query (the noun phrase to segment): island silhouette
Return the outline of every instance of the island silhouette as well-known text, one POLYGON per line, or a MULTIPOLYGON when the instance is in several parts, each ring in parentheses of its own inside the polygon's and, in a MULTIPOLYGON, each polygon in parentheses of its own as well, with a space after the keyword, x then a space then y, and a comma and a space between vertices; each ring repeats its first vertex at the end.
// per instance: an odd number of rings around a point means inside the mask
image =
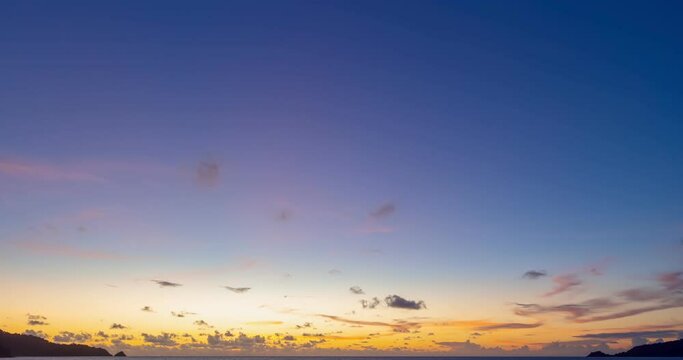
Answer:
POLYGON ((13 334, 0 330, 0 357, 23 357, 28 356, 32 357, 47 356, 55 357, 60 356, 112 356, 107 350, 80 344, 57 344, 35 336, 31 335, 13 334))
POLYGON ((601 351, 596 351, 589 354, 588 357, 683 357, 683 339, 672 341, 637 346, 625 352, 623 352, 612 355, 607 354, 601 351))

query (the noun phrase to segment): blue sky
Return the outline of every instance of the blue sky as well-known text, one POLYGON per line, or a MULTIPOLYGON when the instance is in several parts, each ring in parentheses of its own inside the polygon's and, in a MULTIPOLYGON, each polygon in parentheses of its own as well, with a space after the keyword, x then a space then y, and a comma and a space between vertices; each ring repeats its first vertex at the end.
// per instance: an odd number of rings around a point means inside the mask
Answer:
MULTIPOLYGON (((320 299, 354 285, 425 301, 430 318, 512 322, 528 320, 509 309, 516 302, 540 303, 553 286, 575 275, 582 284, 564 289, 556 302, 576 302, 624 290, 635 284, 668 284, 666 274, 681 274, 683 218, 682 72, 680 4, 676 2, 408 1, 202 1, 83 2, 7 1, 0 4, 0 267, 6 275, 0 278, 16 290, 0 327, 24 332, 24 314, 46 311, 39 301, 27 308, 22 298, 43 291, 46 279, 70 289, 58 302, 66 304, 96 283, 103 295, 114 285, 138 300, 158 290, 149 280, 171 280, 189 284, 251 286, 269 287, 243 306, 265 305, 293 292, 320 299), (522 280, 522 273, 544 269, 548 275, 532 281, 522 280)), ((552 341, 569 341, 580 330, 560 319, 536 319, 548 328, 538 341, 530 343, 520 331, 473 339, 461 328, 435 331, 438 341, 417 340, 411 347, 429 353, 481 354, 488 347, 503 346, 505 350, 552 341), (475 340, 483 349, 459 344, 475 340)), ((679 305, 597 325, 633 329, 641 326, 677 327, 679 305)), ((115 314, 142 328, 138 303, 129 309, 102 299, 101 307, 117 307, 115 314)), ((183 349, 148 346, 139 333, 132 352, 159 354, 183 349)), ((340 316, 359 306, 357 301, 337 299, 329 310, 340 316)), ((208 301, 206 317, 214 321, 232 312, 208 301)), ((47 336, 76 330, 74 322, 66 321, 46 330, 47 336)), ((147 332, 178 330, 157 319, 144 326, 147 332)), ((194 300, 189 294, 162 303, 190 307, 194 300)), ((390 352, 398 345, 384 340, 367 351, 390 352)), ((355 314, 361 318, 406 318, 407 314, 355 314)), ((342 351, 362 351, 349 339, 336 345, 342 351)), ((308 300, 287 306, 317 309, 308 300)), ((255 309, 236 322, 264 315, 255 309)), ((268 329, 253 329, 245 335, 270 334, 268 329)), ((193 289, 208 298, 207 288, 193 289)), ((588 348, 570 349, 580 355, 588 348)))

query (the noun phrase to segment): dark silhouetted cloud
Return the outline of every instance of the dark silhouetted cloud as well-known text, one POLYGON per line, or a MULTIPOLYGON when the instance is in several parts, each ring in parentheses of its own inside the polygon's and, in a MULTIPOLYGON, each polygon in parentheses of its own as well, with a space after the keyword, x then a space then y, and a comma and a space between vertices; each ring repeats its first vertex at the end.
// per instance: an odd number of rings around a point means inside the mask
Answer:
POLYGON ((396 210, 396 206, 392 203, 389 202, 382 205, 370 213, 370 216, 375 219, 380 219, 385 218, 393 214, 396 210))
POLYGON ((296 327, 297 329, 310 328, 313 326, 312 323, 308 322, 304 322, 306 323, 300 325, 296 325, 296 327))
POLYGON ((196 320, 195 322, 194 320, 194 325, 198 326, 199 327, 205 329, 209 329, 214 327, 210 325, 205 321, 203 320, 196 320))
POLYGON ((349 288, 349 291, 354 294, 364 294, 364 291, 358 286, 353 286, 349 288))
POLYGON ((49 338, 48 337, 48 335, 41 330, 26 329, 22 334, 25 335, 33 336, 45 339, 49 338))
POLYGON ((93 337, 89 334, 85 333, 76 333, 64 331, 54 336, 53 339, 54 342, 63 343, 81 343, 89 340, 93 337))
POLYGON ((145 307, 141 308, 141 311, 146 312, 154 312, 154 310, 149 306, 143 306, 145 307))
POLYGON ((240 335, 228 337, 217 331, 212 335, 207 335, 207 344, 213 348, 236 349, 252 350, 266 347, 266 338, 260 335, 257 335, 250 337, 242 333, 238 334, 240 335))
POLYGON ((200 186, 209 187, 213 187, 217 186, 220 180, 220 167, 218 163, 213 161, 201 161, 197 167, 196 174, 196 178, 197 182, 200 186))
POLYGON ((236 287, 224 286, 224 288, 235 293, 245 293, 247 292, 252 289, 249 287, 236 287))
POLYGON ((581 280, 580 280, 576 274, 564 274, 553 277, 553 282, 555 283, 555 287, 550 291, 544 294, 545 298, 566 292, 582 284, 581 280))
POLYGON ((374 309, 380 304, 380 300, 376 297, 375 297, 370 300, 366 300, 364 299, 360 301, 361 304, 363 308, 368 309, 374 309))
POLYGON ((396 295, 390 295, 385 298, 385 302, 389 307, 405 309, 417 310, 422 309, 426 309, 426 305, 423 300, 418 301, 408 300, 400 296, 396 295))
POLYGON ((99 331, 94 335, 97 337, 103 338, 104 339, 108 339, 109 337, 110 336, 103 331, 99 331))
POLYGON ((475 328, 475 330, 484 331, 490 331, 506 329, 525 329, 536 328, 541 326, 544 324, 540 323, 525 324, 527 323, 503 323, 488 325, 480 326, 475 328))
POLYGON ((50 324, 46 322, 47 318, 45 316, 32 314, 26 314, 27 318, 27 324, 30 326, 41 326, 48 325, 50 324))
POLYGON ((523 274, 523 278, 535 280, 536 279, 547 276, 547 272, 544 270, 529 270, 523 274))
POLYGON ((47 322, 40 320, 28 320, 27 323, 30 326, 38 326, 49 325, 47 322))
POLYGON ((163 280, 151 280, 151 281, 156 283, 161 287, 179 287, 183 285, 181 284, 163 280))
POLYGON ((291 335, 287 335, 283 337, 283 340, 288 341, 295 341, 295 337, 291 335))
POLYGON ((126 329, 127 327, 121 324, 117 323, 113 323, 110 327, 110 329, 126 329))
POLYGON ((171 333, 165 333, 165 332, 159 335, 153 335, 145 333, 141 334, 143 338, 144 342, 145 342, 159 346, 174 346, 178 343, 174 340, 178 335, 171 333))

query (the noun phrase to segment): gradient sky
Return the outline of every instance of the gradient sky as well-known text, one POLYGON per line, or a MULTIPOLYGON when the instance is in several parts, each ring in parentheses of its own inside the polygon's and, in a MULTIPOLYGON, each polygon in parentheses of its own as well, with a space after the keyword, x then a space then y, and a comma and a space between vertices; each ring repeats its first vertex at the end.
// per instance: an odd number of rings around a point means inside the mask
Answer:
POLYGON ((0 6, 0 289, 0 330, 42 336, 54 341, 87 343, 130 354, 318 354, 581 355, 599 349, 612 351, 652 341, 678 339, 683 333, 683 28, 680 24, 683 2, 571 1, 59 1, 1 1, 0 6))

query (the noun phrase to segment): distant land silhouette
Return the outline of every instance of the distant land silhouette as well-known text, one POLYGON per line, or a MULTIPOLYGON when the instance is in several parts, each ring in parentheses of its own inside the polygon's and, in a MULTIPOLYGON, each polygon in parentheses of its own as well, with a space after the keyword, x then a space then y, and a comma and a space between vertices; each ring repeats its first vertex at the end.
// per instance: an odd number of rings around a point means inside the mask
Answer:
POLYGON ((593 352, 588 355, 588 357, 683 357, 683 339, 673 341, 636 346, 625 352, 610 355, 600 351, 593 352))
POLYGON ((53 357, 62 356, 112 356, 107 350, 90 346, 77 344, 56 344, 35 336, 15 334, 10 333, 0 330, 0 357, 41 356, 49 356, 53 357))

